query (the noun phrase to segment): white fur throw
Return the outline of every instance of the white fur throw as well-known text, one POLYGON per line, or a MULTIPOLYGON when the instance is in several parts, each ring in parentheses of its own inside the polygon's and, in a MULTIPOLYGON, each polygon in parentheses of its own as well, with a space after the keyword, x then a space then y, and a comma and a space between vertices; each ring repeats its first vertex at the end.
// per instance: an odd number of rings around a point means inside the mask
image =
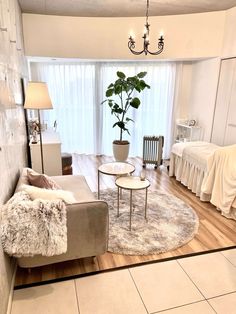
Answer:
POLYGON ((2 218, 0 229, 2 245, 5 252, 10 255, 18 257, 23 256, 32 256, 38 254, 49 256, 58 255, 67 252, 67 236, 66 213, 66 205, 60 200, 51 201, 43 200, 30 200, 30 196, 26 192, 22 191, 21 192, 15 193, 11 199, 1 208, 2 218))
POLYGON ((76 199, 74 197, 72 192, 63 190, 53 190, 41 188, 29 185, 22 185, 20 189, 22 191, 23 191, 27 192, 32 200, 40 199, 45 200, 56 200, 60 199, 67 203, 68 204, 76 203, 76 199))

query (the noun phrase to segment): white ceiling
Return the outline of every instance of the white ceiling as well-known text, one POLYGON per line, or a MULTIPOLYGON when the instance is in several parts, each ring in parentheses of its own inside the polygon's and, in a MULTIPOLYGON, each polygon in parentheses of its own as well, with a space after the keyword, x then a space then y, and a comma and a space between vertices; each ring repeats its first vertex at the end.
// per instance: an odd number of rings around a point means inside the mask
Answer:
MULTIPOLYGON (((97 17, 113 17, 144 16, 146 12, 146 0, 18 0, 20 4, 21 8, 24 13, 46 14, 53 15, 59 15, 97 17)), ((183 14, 215 11, 228 9, 236 6, 236 0, 150 0, 150 4, 149 15, 158 15, 156 16, 164 15, 183 14)))

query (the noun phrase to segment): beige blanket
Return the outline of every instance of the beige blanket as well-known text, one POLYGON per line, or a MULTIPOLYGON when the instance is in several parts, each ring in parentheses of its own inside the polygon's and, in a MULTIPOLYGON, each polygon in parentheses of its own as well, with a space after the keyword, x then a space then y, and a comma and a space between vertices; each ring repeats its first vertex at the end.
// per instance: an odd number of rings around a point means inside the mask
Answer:
POLYGON ((214 152, 212 156, 209 157, 207 163, 207 174, 204 179, 201 188, 203 193, 211 194, 210 202, 222 211, 222 213, 227 215, 230 214, 230 209, 236 196, 236 144, 231 146, 221 147, 214 152))

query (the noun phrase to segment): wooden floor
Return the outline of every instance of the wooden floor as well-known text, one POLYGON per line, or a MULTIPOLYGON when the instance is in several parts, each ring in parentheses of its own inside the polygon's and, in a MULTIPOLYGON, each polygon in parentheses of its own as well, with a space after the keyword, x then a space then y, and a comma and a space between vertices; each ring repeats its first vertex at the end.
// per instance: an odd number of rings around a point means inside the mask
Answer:
MULTIPOLYGON (((166 167, 162 166, 155 171, 152 165, 147 166, 146 175, 150 182, 153 189, 157 188, 173 194, 181 199, 195 209, 200 221, 199 232, 189 243, 175 250, 156 255, 142 256, 128 256, 109 253, 93 258, 87 258, 34 268, 29 273, 28 269, 18 268, 15 283, 16 286, 66 277, 81 274, 97 271, 110 269, 149 261, 158 260, 218 249, 235 246, 236 244, 236 221, 224 218, 210 203, 202 202, 191 192, 173 178, 169 178, 166 167)), ((83 155, 75 154, 73 160, 73 170, 74 174, 84 174, 92 191, 97 191, 97 169, 100 164, 112 161, 112 158, 103 156, 83 155)), ((100 175, 101 189, 115 187, 114 182, 114 177, 105 175, 100 175)), ((139 175, 142 168, 142 160, 139 158, 130 158, 128 161, 135 165, 136 169, 134 174, 139 175)))

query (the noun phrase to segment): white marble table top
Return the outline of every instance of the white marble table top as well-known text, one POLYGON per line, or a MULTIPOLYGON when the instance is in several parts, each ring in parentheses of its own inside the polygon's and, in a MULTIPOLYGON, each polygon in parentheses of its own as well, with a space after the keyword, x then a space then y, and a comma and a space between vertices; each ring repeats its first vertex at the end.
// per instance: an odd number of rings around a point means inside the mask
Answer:
POLYGON ((98 171, 100 171, 102 173, 110 175, 118 175, 116 176, 129 174, 133 172, 134 172, 135 168, 132 164, 124 162, 108 162, 110 163, 101 164, 103 165, 99 166, 98 171))
POLYGON ((116 179, 116 182, 115 182, 118 187, 126 189, 133 190, 145 189, 149 187, 150 185, 150 183, 148 179, 141 180, 140 177, 136 176, 128 176, 124 177, 120 177, 116 179))

